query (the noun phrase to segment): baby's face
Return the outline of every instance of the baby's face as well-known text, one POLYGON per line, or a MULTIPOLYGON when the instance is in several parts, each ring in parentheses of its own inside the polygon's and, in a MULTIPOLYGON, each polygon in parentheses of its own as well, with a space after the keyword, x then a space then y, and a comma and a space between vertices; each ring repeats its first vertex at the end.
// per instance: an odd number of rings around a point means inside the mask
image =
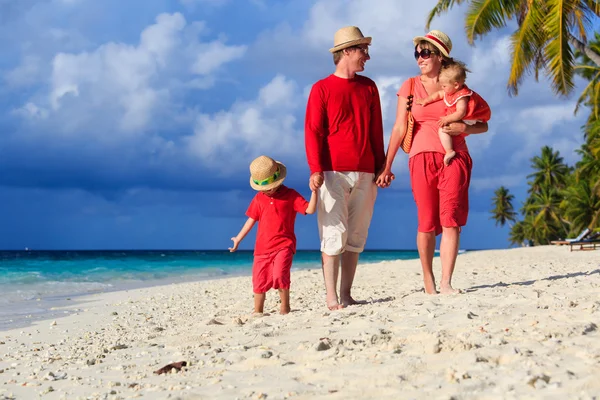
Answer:
POLYGON ((446 95, 451 95, 458 91, 462 85, 459 82, 453 81, 444 76, 441 76, 439 80, 440 85, 442 89, 446 95))

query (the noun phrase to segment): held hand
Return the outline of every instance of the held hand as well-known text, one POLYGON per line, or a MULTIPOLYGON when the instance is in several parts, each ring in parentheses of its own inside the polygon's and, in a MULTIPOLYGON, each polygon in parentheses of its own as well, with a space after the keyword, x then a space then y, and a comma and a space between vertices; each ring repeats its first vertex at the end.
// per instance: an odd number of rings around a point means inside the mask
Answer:
POLYGON ((309 186, 311 190, 311 191, 315 192, 322 186, 324 181, 324 177, 323 172, 316 172, 311 175, 309 181, 309 186))
POLYGON ((233 242, 233 246, 229 248, 230 253, 231 252, 235 252, 237 249, 239 245, 240 241, 237 237, 232 237, 231 239, 233 242))
POLYGON ((457 136, 465 132, 467 128, 466 124, 462 122, 453 122, 442 127, 442 131, 452 136, 457 136))
POLYGON ((395 178, 395 176, 391 171, 390 169, 386 168, 385 168, 376 176, 375 181, 376 185, 381 188, 386 188, 390 186, 392 182, 395 178))

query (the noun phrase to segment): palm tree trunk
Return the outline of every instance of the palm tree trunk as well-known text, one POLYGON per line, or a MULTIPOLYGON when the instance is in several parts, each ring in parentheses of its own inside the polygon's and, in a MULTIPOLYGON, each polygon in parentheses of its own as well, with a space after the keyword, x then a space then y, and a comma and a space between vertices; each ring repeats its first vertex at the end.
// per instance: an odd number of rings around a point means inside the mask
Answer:
POLYGON ((599 54, 595 52, 588 46, 587 46, 582 42, 572 36, 571 35, 570 40, 571 44, 578 50, 581 52, 585 53, 588 58, 593 61, 596 65, 600 67, 600 54, 599 54))

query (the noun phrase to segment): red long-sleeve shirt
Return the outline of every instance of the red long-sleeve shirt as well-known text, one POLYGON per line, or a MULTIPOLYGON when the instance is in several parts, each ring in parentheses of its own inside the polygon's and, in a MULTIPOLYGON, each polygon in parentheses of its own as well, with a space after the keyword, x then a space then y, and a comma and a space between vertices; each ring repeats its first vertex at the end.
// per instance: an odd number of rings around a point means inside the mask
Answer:
POLYGON ((381 107, 378 89, 371 79, 358 75, 351 79, 340 78, 332 74, 314 84, 311 90, 307 106, 305 125, 305 142, 307 158, 311 173, 327 171, 339 171, 376 172, 384 165, 385 157, 381 107))

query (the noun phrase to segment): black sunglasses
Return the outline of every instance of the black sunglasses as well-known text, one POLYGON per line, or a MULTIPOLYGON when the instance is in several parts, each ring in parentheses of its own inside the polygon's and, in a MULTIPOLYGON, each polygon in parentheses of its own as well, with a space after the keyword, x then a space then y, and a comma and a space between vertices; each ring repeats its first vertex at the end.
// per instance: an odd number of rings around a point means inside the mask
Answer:
POLYGON ((439 54, 435 51, 433 51, 429 49, 422 49, 420 52, 416 50, 414 52, 414 56, 416 61, 420 57, 425 60, 429 59, 430 58, 432 54, 439 54))

